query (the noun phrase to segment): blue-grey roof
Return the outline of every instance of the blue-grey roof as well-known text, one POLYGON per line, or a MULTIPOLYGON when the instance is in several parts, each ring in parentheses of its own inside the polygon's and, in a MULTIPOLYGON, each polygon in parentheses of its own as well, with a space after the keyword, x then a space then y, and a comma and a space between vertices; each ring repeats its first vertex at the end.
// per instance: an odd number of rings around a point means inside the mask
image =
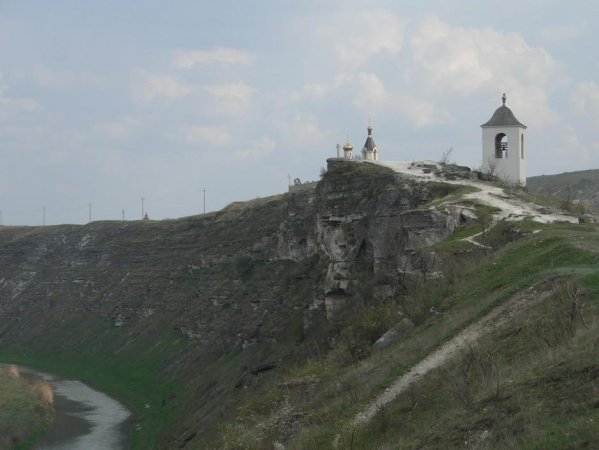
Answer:
POLYGON ((368 126, 368 136, 364 145, 363 150, 369 151, 371 152, 375 150, 376 149, 376 145, 372 136, 372 127, 368 126))
POLYGON ((493 115, 489 121, 481 125, 481 127, 502 126, 517 126, 527 128, 525 125, 518 121, 518 120, 510 109, 506 106, 502 105, 495 111, 493 115))

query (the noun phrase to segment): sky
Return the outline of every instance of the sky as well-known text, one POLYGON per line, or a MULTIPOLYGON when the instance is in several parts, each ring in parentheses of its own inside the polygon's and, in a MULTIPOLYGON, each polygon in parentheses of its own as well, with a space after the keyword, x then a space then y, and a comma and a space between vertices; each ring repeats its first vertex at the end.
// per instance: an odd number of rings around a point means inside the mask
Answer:
POLYGON ((151 219, 175 218, 204 212, 217 210, 234 201, 241 201, 286 192, 289 177, 315 181, 346 136, 358 152, 363 146, 369 119, 382 160, 438 159, 452 147, 451 159, 476 169, 482 164, 481 127, 501 104, 501 94, 518 119, 527 126, 527 176, 599 168, 599 1, 513 0, 492 1, 468 0, 375 1, 363 0, 160 1, 154 0, 0 0, 0 208, 2 225, 83 224, 91 220, 123 220, 140 220, 143 206, 151 219))

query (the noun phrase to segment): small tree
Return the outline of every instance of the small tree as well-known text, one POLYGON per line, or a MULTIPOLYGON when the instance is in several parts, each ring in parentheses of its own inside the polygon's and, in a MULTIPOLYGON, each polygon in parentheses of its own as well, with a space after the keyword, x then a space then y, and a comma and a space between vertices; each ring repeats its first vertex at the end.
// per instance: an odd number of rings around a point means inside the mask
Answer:
POLYGON ((442 152, 442 155, 440 159, 440 163, 443 165, 451 164, 450 158, 454 148, 452 147, 447 150, 448 151, 442 152))
POLYGON ((487 161, 487 174, 492 177, 498 176, 497 175, 497 163, 494 159, 490 158, 487 161))

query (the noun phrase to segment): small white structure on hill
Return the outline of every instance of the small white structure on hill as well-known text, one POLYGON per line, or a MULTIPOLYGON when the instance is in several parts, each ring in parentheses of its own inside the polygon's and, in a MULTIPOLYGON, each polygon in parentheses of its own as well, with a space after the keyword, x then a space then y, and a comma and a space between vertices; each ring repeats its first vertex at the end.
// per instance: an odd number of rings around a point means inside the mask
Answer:
POLYGON ((349 140, 348 139, 346 143, 343 147, 344 156, 342 156, 346 159, 351 159, 353 158, 352 153, 353 147, 349 142, 349 140))
MULTIPOLYGON (((355 159, 359 159, 366 160, 375 161, 379 160, 379 151, 376 145, 372 136, 372 127, 369 122, 368 128, 367 126, 368 135, 363 148, 362 147, 361 155, 356 155, 355 159)), ((349 142, 349 137, 347 137, 346 144, 342 147, 343 151, 343 159, 354 159, 353 150, 353 146, 349 142)), ((337 153, 337 158, 340 158, 340 151, 341 147, 338 143, 336 147, 337 153)))
POLYGON ((482 125, 482 140, 483 152, 482 171, 496 175, 503 181, 510 184, 526 185, 525 158, 525 131, 527 127, 518 120, 510 109, 505 105, 506 97, 504 92, 502 99, 502 104, 494 113, 490 120, 482 125))
POLYGON ((367 128, 368 134, 366 141, 362 150, 362 160, 378 160, 379 152, 377 147, 372 136, 372 126, 369 124, 367 128))

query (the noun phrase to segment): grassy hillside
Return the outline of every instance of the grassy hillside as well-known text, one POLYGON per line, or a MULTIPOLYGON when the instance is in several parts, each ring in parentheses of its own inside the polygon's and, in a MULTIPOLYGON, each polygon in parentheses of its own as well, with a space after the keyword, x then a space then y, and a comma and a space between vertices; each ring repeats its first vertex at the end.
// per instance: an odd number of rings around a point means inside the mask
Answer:
MULTIPOLYGON (((208 433, 251 391, 259 391, 264 381, 283 366, 304 358, 311 350, 311 341, 323 338, 316 332, 304 337, 303 319, 323 271, 317 255, 298 262, 271 258, 279 227, 287 212, 287 198, 280 196, 232 205, 216 213, 173 221, 151 222, 98 222, 83 226, 3 228, 0 237, 0 362, 21 364, 81 380, 121 400, 136 413, 131 439, 133 449, 175 448, 193 440, 199 433, 208 433)), ((319 330, 317 317, 310 323, 319 330)))
POLYGON ((274 382, 267 396, 255 398, 239 409, 236 420, 224 424, 221 438, 214 446, 232 449, 275 449, 277 442, 293 449, 353 448, 358 449, 435 448, 596 448, 599 444, 599 362, 597 355, 599 338, 599 227, 558 224, 546 225, 526 222, 498 226, 486 237, 498 247, 494 251, 476 256, 472 253, 445 254, 445 281, 430 282, 428 289, 414 289, 409 294, 440 313, 430 315, 404 339, 389 348, 356 360, 343 357, 348 343, 365 328, 372 325, 385 306, 374 303, 337 349, 292 370, 274 382), (373 398, 410 367, 468 325, 473 323, 501 304, 512 305, 511 313, 445 365, 430 372, 378 413, 367 426, 356 426, 353 419, 373 398))
POLYGON ((599 171, 598 169, 573 172, 569 172, 553 175, 547 175, 531 177, 527 179, 527 187, 530 192, 538 194, 571 201, 578 200, 594 205, 599 206, 599 171))
MULTIPOLYGON (((599 235, 595 225, 562 224, 542 225, 528 221, 490 225, 495 208, 459 198, 476 190, 439 183, 414 183, 402 175, 369 164, 340 165, 327 173, 318 189, 231 205, 218 213, 161 222, 98 222, 89 225, 0 229, 0 361, 18 363, 79 379, 123 401, 136 412, 131 440, 133 448, 315 449, 346 448, 448 448, 466 445, 473 448, 552 448, 596 446, 597 364, 594 352, 597 342, 599 235), (485 323, 484 332, 436 369, 427 372, 366 424, 356 427, 354 418, 409 369, 475 324, 485 323), (327 287, 348 281, 344 320, 328 320, 327 287), (372 344, 394 326, 401 339, 377 352, 372 344), (438 240, 450 233, 454 222, 463 225, 444 241, 438 240), (499 314, 492 324, 487 314, 499 314)), ((530 193, 512 191, 513 200, 536 201, 530 193)), ((542 200, 553 211, 556 201, 542 200)))

